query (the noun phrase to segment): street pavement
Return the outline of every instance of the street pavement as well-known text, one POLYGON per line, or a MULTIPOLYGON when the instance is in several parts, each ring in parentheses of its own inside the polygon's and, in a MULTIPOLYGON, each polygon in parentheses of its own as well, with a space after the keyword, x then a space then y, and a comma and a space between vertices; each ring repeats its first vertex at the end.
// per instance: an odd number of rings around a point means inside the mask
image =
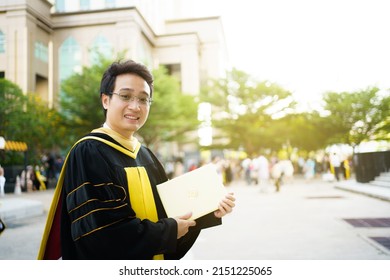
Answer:
MULTIPOLYGON (((272 184, 263 186, 253 185, 248 186, 242 181, 233 182, 227 189, 235 194, 236 206, 232 213, 223 218, 223 225, 203 230, 195 244, 184 259, 189 260, 390 260, 390 250, 372 239, 378 237, 390 239, 390 225, 382 227, 355 227, 344 219, 390 218, 390 201, 380 199, 336 188, 336 182, 325 182, 318 178, 308 182, 300 178, 283 184, 280 191, 276 192, 272 184)), ((4 198, 0 198, 0 208, 11 201, 20 200, 39 203, 42 207, 42 213, 9 220, 6 229, 0 236, 0 260, 32 260, 36 259, 54 189, 48 190, 18 195, 8 194, 4 198)))

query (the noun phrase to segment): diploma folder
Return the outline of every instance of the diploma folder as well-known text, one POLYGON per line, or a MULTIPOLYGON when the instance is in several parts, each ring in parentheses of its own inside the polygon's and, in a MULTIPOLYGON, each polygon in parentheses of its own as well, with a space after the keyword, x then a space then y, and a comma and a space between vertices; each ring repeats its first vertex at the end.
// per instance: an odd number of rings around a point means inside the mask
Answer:
POLYGON ((157 189, 168 217, 174 217, 181 216, 189 212, 193 212, 190 220, 195 220, 217 210, 220 203, 227 193, 223 184, 221 176, 218 174, 214 165, 208 164, 158 185, 157 184, 157 189))

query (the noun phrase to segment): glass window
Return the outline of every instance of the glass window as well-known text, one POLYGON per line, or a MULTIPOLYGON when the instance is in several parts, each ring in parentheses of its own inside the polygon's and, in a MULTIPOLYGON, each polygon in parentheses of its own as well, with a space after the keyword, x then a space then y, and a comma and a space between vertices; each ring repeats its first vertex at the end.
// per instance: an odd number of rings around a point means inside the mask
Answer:
POLYGON ((34 47, 34 56, 37 58, 39 58, 40 52, 39 47, 40 49, 40 46, 38 42, 35 42, 34 47))
POLYGON ((80 10, 90 10, 90 1, 88 0, 80 0, 80 10))
POLYGON ((5 53, 5 35, 0 29, 0 53, 5 53))
POLYGON ((60 82, 67 78, 75 73, 80 72, 81 66, 81 48, 77 42, 73 37, 69 37, 64 41, 59 50, 59 76, 60 82))
POLYGON ((47 62, 48 62, 48 47, 46 45, 42 44, 41 59, 42 61, 47 62))
POLYGON ((114 8, 116 4, 115 1, 116 0, 105 0, 105 4, 106 8, 114 8))
POLYGON ((91 64, 96 64, 99 60, 99 56, 102 56, 106 58, 111 58, 113 52, 111 43, 102 35, 98 35, 93 42, 92 45, 90 52, 90 60, 91 64))
POLYGON ((41 42, 35 42, 34 51, 34 53, 35 57, 45 62, 48 62, 48 47, 46 45, 41 42))
POLYGON ((65 4, 64 0, 56 0, 55 3, 56 12, 65 12, 65 4))

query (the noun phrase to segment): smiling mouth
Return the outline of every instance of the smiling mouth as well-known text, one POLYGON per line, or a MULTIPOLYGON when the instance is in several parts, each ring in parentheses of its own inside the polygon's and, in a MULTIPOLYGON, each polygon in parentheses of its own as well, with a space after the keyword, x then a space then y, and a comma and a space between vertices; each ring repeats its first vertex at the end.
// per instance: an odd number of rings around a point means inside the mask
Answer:
POLYGON ((127 119, 132 120, 138 120, 141 118, 134 116, 125 115, 124 117, 127 119))

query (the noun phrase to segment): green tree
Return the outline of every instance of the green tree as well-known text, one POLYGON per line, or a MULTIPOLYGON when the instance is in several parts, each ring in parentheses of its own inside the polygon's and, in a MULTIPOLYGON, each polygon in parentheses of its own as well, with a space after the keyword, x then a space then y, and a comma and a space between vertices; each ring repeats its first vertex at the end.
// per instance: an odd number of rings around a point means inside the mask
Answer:
POLYGON ((15 139, 16 135, 20 130, 15 128, 20 127, 23 123, 24 107, 26 103, 27 99, 20 88, 15 84, 7 80, 2 78, 0 81, 0 136, 3 136, 9 139, 15 139))
POLYGON ((243 148, 250 155, 258 153, 261 149, 268 148, 274 148, 276 143, 272 128, 275 119, 292 112, 295 104, 290 93, 278 85, 267 81, 259 82, 253 79, 245 72, 233 69, 226 78, 211 82, 211 85, 206 88, 202 91, 201 100, 212 104, 214 108, 212 121, 213 125, 220 133, 220 140, 221 145, 213 147, 239 148, 243 148))
POLYGON ((150 109, 149 117, 143 128, 139 132, 146 146, 157 145, 162 142, 170 142, 185 143, 194 141, 194 132, 197 128, 199 124, 197 117, 197 112, 198 104, 193 96, 181 92, 179 81, 175 77, 168 75, 166 68, 160 67, 157 69, 153 70, 154 84, 153 103, 150 109))
MULTIPOLYGON (((0 136, 4 136, 5 140, 24 141, 25 139, 19 134, 22 130, 24 115, 24 107, 27 99, 23 94, 22 90, 15 84, 7 80, 2 78, 0 81, 0 136)), ((8 151, 0 150, 1 156, 0 160, 2 165, 23 164, 23 155, 19 152, 8 151)))
POLYGON ((386 90, 385 94, 375 87, 369 87, 366 89, 353 92, 343 92, 339 93, 335 92, 327 92, 324 97, 325 104, 325 108, 330 113, 327 119, 330 127, 332 127, 333 143, 341 142, 349 144, 353 146, 359 145, 362 141, 379 139, 388 137, 385 132, 388 131, 388 123, 390 108, 390 96, 386 90))
POLYGON ((67 79, 62 82, 60 96, 60 113, 69 132, 67 142, 72 143, 95 128, 100 127, 104 121, 104 115, 100 97, 100 84, 102 75, 111 62, 107 59, 100 57, 100 60, 95 64, 90 67, 83 67, 81 73, 75 73, 67 79))
MULTIPOLYGON (((43 152, 50 151, 55 147, 59 147, 65 131, 64 127, 60 126, 61 120, 59 115, 56 110, 48 108, 47 103, 42 100, 37 94, 33 93, 23 94, 22 90, 16 85, 9 81, 4 79, 0 79, 0 104, 1 108, 0 135, 4 136, 7 141, 19 141, 26 142, 28 146, 28 156, 29 164, 40 164, 40 157, 43 152)), ((23 164, 23 155, 19 152, 6 151, 5 155, 4 164, 23 164)))
POLYGON ((69 144, 65 141, 67 133, 67 130, 63 123, 62 119, 59 113, 54 109, 49 109, 47 102, 43 101, 36 93, 28 93, 27 95, 26 114, 24 114, 23 127, 24 127, 23 136, 25 140, 29 145, 29 156, 31 163, 39 164, 42 153, 54 152, 55 149, 58 152, 66 147, 69 144))
POLYGON ((390 114, 389 116, 378 124, 376 128, 377 132, 374 136, 374 140, 383 140, 390 141, 390 114))
MULTIPOLYGON (((153 103, 151 107, 151 112, 145 126, 140 130, 138 134, 147 146, 159 143, 161 141, 175 141, 180 142, 186 141, 185 132, 194 130, 197 126, 197 105, 192 96, 182 94, 180 90, 180 83, 174 78, 168 75, 164 67, 153 71, 154 79, 154 84, 153 103)), ((83 67, 82 72, 73 75, 63 82, 60 102, 61 113, 69 130, 69 141, 73 142, 96 127, 100 127, 104 121, 104 115, 100 99, 99 90, 101 78, 105 70, 113 62, 101 56, 99 62, 91 67, 83 67)))
POLYGON ((327 145, 329 140, 328 127, 326 120, 317 112, 302 112, 304 113, 289 114, 281 118, 274 121, 272 127, 270 129, 272 137, 274 140, 274 148, 276 149, 284 145, 290 145, 295 148, 309 152, 318 150, 323 148, 327 145))

